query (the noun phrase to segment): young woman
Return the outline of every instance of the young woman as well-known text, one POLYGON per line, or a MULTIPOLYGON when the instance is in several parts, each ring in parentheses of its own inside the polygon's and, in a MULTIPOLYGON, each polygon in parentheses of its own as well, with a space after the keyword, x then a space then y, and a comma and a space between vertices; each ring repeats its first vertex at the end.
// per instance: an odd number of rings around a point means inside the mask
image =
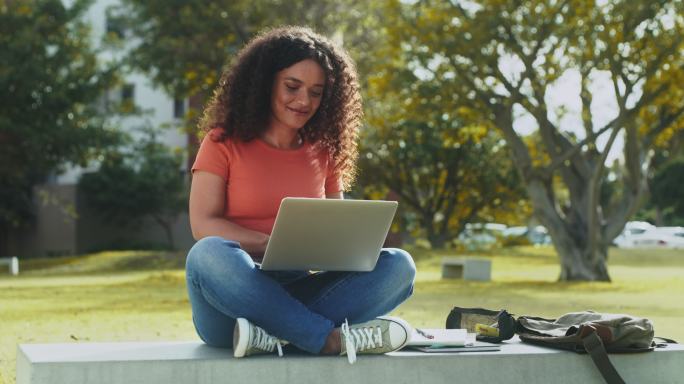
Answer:
POLYGON ((233 347, 235 357, 277 351, 282 356, 281 344, 289 343, 312 354, 347 354, 351 363, 357 353, 384 353, 404 347, 412 329, 400 318, 382 317, 412 295, 415 267, 410 254, 398 249, 383 249, 374 270, 370 272, 321 272, 297 271, 273 272, 261 271, 259 263, 265 250, 281 200, 285 197, 341 198, 353 181, 357 154, 357 132, 363 115, 354 64, 341 48, 307 28, 285 27, 261 33, 243 48, 232 65, 226 69, 200 123, 200 127, 207 132, 192 169, 193 175, 190 197, 190 218, 193 235, 198 241, 189 252, 186 267, 187 283, 195 327, 200 337, 210 346, 233 347))

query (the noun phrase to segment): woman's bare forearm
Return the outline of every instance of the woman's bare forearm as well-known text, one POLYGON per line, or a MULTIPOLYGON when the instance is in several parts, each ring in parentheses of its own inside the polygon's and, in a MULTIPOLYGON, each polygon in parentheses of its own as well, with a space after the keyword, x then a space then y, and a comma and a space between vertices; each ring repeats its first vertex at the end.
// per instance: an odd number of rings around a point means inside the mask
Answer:
POLYGON ((239 242, 242 248, 247 252, 264 253, 269 237, 267 234, 245 228, 229 221, 224 218, 216 217, 211 218, 204 218, 191 223, 193 237, 197 240, 210 236, 219 236, 231 240, 239 242))

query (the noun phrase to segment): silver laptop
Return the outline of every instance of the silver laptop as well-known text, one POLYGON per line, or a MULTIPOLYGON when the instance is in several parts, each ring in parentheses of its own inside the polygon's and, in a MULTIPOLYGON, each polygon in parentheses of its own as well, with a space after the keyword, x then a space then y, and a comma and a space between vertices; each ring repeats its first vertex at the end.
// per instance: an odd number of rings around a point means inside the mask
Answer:
POLYGON ((380 251, 390 228, 398 203, 394 201, 303 198, 288 198, 282 200, 262 263, 262 270, 308 270, 331 271, 372 271, 379 257, 380 251))

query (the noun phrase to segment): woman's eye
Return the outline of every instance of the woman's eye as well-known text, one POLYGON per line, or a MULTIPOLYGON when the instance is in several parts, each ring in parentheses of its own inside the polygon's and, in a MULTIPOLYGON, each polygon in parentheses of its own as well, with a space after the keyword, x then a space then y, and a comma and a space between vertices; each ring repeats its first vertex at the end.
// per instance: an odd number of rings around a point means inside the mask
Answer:
POLYGON ((316 97, 317 98, 322 96, 322 92, 312 92, 309 94, 313 97, 316 97))
POLYGON ((298 87, 287 85, 286 84, 286 88, 290 91, 295 91, 299 88, 298 87))

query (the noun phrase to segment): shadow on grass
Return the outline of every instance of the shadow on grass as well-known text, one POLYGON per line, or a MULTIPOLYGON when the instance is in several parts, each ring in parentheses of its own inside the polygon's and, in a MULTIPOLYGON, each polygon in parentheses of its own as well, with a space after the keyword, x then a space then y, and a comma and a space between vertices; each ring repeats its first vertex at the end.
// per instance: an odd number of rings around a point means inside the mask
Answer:
POLYGON ((185 266, 185 252, 153 251, 113 251, 97 253, 89 255, 39 259, 29 259, 22 262, 22 273, 34 276, 75 275, 90 275, 161 270, 183 270, 185 266))
POLYGON ((92 285, 74 285, 69 283, 80 279, 79 276, 66 277, 65 284, 54 286, 33 285, 29 286, 9 288, 0 293, 0 298, 8 307, 13 309, 13 315, 21 316, 21 312, 30 313, 31 317, 71 315, 91 315, 111 313, 125 313, 129 314, 171 311, 190 308, 186 292, 185 279, 182 274, 174 272, 152 272, 143 274, 134 280, 115 283, 104 283, 105 279, 97 276, 92 285))

